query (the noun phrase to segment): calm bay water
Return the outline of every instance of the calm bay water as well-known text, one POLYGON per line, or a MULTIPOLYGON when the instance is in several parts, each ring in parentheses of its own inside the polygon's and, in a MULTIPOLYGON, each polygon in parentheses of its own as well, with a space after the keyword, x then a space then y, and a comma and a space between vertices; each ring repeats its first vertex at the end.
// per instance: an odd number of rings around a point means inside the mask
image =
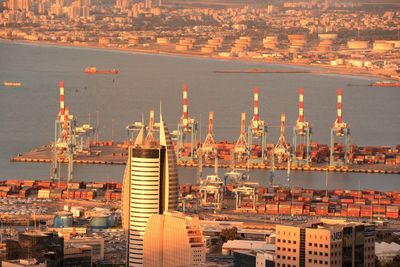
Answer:
MULTIPOLYGON (((49 175, 50 165, 10 163, 9 158, 18 153, 22 153, 49 142, 53 137, 54 119, 58 111, 58 80, 64 80, 66 88, 66 104, 77 117, 79 123, 94 122, 99 113, 100 138, 122 140, 127 137, 125 126, 132 122, 141 120, 142 112, 147 119, 149 108, 158 111, 161 100, 163 112, 170 130, 175 128, 181 113, 181 85, 186 82, 189 88, 189 114, 202 120, 202 132, 204 137, 209 110, 215 112, 215 135, 218 140, 234 140, 238 137, 241 112, 246 112, 249 120, 252 113, 252 88, 257 85, 260 89, 260 117, 269 123, 268 142, 276 142, 278 136, 280 113, 286 112, 288 125, 292 126, 297 117, 298 88, 302 86, 305 90, 305 117, 313 124, 313 140, 328 144, 330 127, 335 119, 336 91, 338 87, 343 87, 343 119, 351 125, 352 142, 362 145, 387 145, 394 146, 399 143, 400 131, 400 88, 376 88, 367 86, 374 79, 337 75, 305 74, 217 74, 213 70, 258 68, 279 69, 293 69, 302 67, 294 67, 243 62, 160 55, 149 55, 91 49, 58 47, 0 42, 0 179, 20 179, 29 178, 46 179, 49 175), (82 69, 91 65, 104 69, 116 68, 120 70, 120 75, 85 75, 82 69), (18 81, 23 83, 22 88, 9 88, 1 86, 4 81, 18 81)), ((335 188, 373 188, 385 190, 400 189, 400 175, 334 174, 329 174, 329 188, 335 188)), ((76 166, 75 178, 79 180, 122 180, 123 166, 76 166)), ((306 187, 325 188, 325 173, 292 173, 292 184, 306 187)), ((180 182, 195 182, 195 169, 180 169, 180 182)), ((252 171, 252 179, 264 184, 268 182, 269 172, 252 171)), ((285 173, 277 172, 276 181, 282 183, 286 181, 285 173)), ((287 128, 287 140, 291 140, 291 129, 287 128)))

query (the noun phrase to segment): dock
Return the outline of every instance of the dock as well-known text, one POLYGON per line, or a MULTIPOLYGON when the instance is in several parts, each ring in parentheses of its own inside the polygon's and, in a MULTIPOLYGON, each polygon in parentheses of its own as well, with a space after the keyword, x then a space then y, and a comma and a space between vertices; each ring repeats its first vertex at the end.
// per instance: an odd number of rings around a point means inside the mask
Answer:
MULTIPOLYGON (((91 164, 114 165, 126 165, 128 154, 127 146, 122 143, 114 143, 105 145, 106 142, 100 145, 92 146, 90 154, 79 154, 74 156, 74 164, 91 164)), ((322 172, 335 172, 358 173, 383 174, 400 174, 400 165, 390 166, 383 164, 354 164, 344 168, 331 168, 327 167, 327 163, 316 163, 311 166, 297 167, 291 167, 291 171, 322 172)), ((29 163, 52 163, 52 148, 51 144, 47 144, 26 153, 17 155, 9 160, 12 162, 29 163)), ((248 166, 245 164, 237 164, 235 168, 245 168, 265 170, 270 170, 272 166, 265 164, 255 164, 248 166)), ((193 168, 197 168, 198 164, 195 162, 187 162, 177 161, 177 167, 193 168)), ((218 163, 220 168, 232 168, 230 160, 223 159, 219 159, 218 163)), ((287 170, 287 163, 275 164, 275 170, 287 170)), ((214 161, 203 163, 203 167, 210 168, 214 167, 214 161)), ((65 158, 59 158, 59 163, 67 163, 69 159, 65 158)))

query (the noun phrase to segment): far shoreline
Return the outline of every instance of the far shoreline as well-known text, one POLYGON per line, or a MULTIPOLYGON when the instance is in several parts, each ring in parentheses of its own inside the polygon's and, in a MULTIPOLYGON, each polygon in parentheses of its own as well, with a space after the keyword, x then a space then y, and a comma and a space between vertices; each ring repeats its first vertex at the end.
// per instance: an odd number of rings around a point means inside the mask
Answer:
POLYGON ((373 80, 381 79, 388 80, 392 80, 394 79, 383 75, 366 71, 355 69, 351 69, 344 67, 334 67, 325 65, 288 62, 268 61, 249 58, 233 58, 235 57, 226 58, 218 56, 194 54, 195 53, 183 53, 167 51, 151 50, 136 48, 129 48, 107 47, 95 45, 62 43, 51 41, 36 41, 13 39, 8 39, 0 38, 0 42, 7 43, 11 43, 26 45, 44 46, 56 47, 73 48, 90 49, 102 51, 120 52, 145 55, 156 55, 169 56, 182 57, 211 60, 226 61, 232 61, 248 63, 257 63, 257 65, 292 67, 298 69, 298 68, 311 70, 310 74, 331 75, 341 75, 353 77, 361 77, 373 80))

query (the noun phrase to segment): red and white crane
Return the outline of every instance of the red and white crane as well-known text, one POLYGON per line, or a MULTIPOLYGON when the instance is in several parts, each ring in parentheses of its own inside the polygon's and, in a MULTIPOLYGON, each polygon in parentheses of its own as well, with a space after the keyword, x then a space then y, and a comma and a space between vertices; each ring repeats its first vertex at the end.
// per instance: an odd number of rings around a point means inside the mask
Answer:
POLYGON ((331 133, 330 156, 330 167, 336 167, 340 166, 345 167, 349 164, 350 144, 350 126, 343 121, 342 106, 342 99, 343 93, 341 88, 338 88, 337 93, 337 116, 335 121, 331 129, 331 133), (340 145, 338 141, 338 151, 336 151, 335 142, 335 137, 342 140, 340 145))
POLYGON ((286 141, 285 137, 286 123, 286 117, 285 113, 281 113, 280 128, 280 135, 277 143, 274 148, 273 156, 277 158, 279 163, 281 162, 288 157, 289 151, 289 146, 286 141))
POLYGON ((248 130, 248 148, 249 146, 248 152, 249 156, 248 159, 249 163, 264 164, 265 160, 266 148, 266 139, 267 127, 264 121, 260 120, 259 115, 259 88, 254 86, 253 95, 253 117, 250 123, 248 130), (257 156, 258 157, 253 157, 255 147, 253 147, 253 139, 260 139, 259 144, 261 148, 261 157, 257 156))
POLYGON ((177 131, 172 132, 177 138, 177 156, 178 162, 193 162, 197 157, 197 138, 198 124, 196 119, 189 117, 188 108, 188 89, 187 84, 183 84, 183 95, 182 106, 183 110, 181 118, 179 122, 177 131), (190 142, 190 151, 186 151, 185 143, 186 141, 190 142))
POLYGON ((184 84, 183 87, 183 98, 182 102, 183 110, 181 122, 184 130, 186 132, 190 131, 189 130, 189 126, 188 128, 189 123, 188 110, 188 91, 187 84, 184 84))
POLYGON ((347 128, 347 125, 344 121, 343 123, 342 112, 342 90, 340 87, 337 92, 337 117, 334 123, 333 127, 336 128, 336 135, 339 136, 343 136, 343 129, 347 128))
POLYGON ((234 147, 233 153, 233 157, 232 158, 235 162, 236 163, 247 159, 248 155, 248 149, 249 149, 247 141, 246 122, 246 113, 242 112, 244 113, 241 113, 241 120, 240 135, 234 147))
POLYGON ((214 119, 214 112, 209 112, 208 128, 208 132, 204 142, 203 143, 201 149, 202 151, 202 155, 205 160, 213 159, 217 157, 217 148, 215 140, 213 131, 214 119))

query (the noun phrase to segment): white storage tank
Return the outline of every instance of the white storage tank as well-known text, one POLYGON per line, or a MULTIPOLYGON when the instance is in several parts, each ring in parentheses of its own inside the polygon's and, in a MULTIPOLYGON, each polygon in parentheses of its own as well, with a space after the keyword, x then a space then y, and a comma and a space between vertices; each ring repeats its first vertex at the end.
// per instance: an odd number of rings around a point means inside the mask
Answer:
POLYGON ((369 47, 369 42, 367 41, 361 41, 353 40, 349 40, 347 43, 348 50, 349 49, 368 49, 369 47))

